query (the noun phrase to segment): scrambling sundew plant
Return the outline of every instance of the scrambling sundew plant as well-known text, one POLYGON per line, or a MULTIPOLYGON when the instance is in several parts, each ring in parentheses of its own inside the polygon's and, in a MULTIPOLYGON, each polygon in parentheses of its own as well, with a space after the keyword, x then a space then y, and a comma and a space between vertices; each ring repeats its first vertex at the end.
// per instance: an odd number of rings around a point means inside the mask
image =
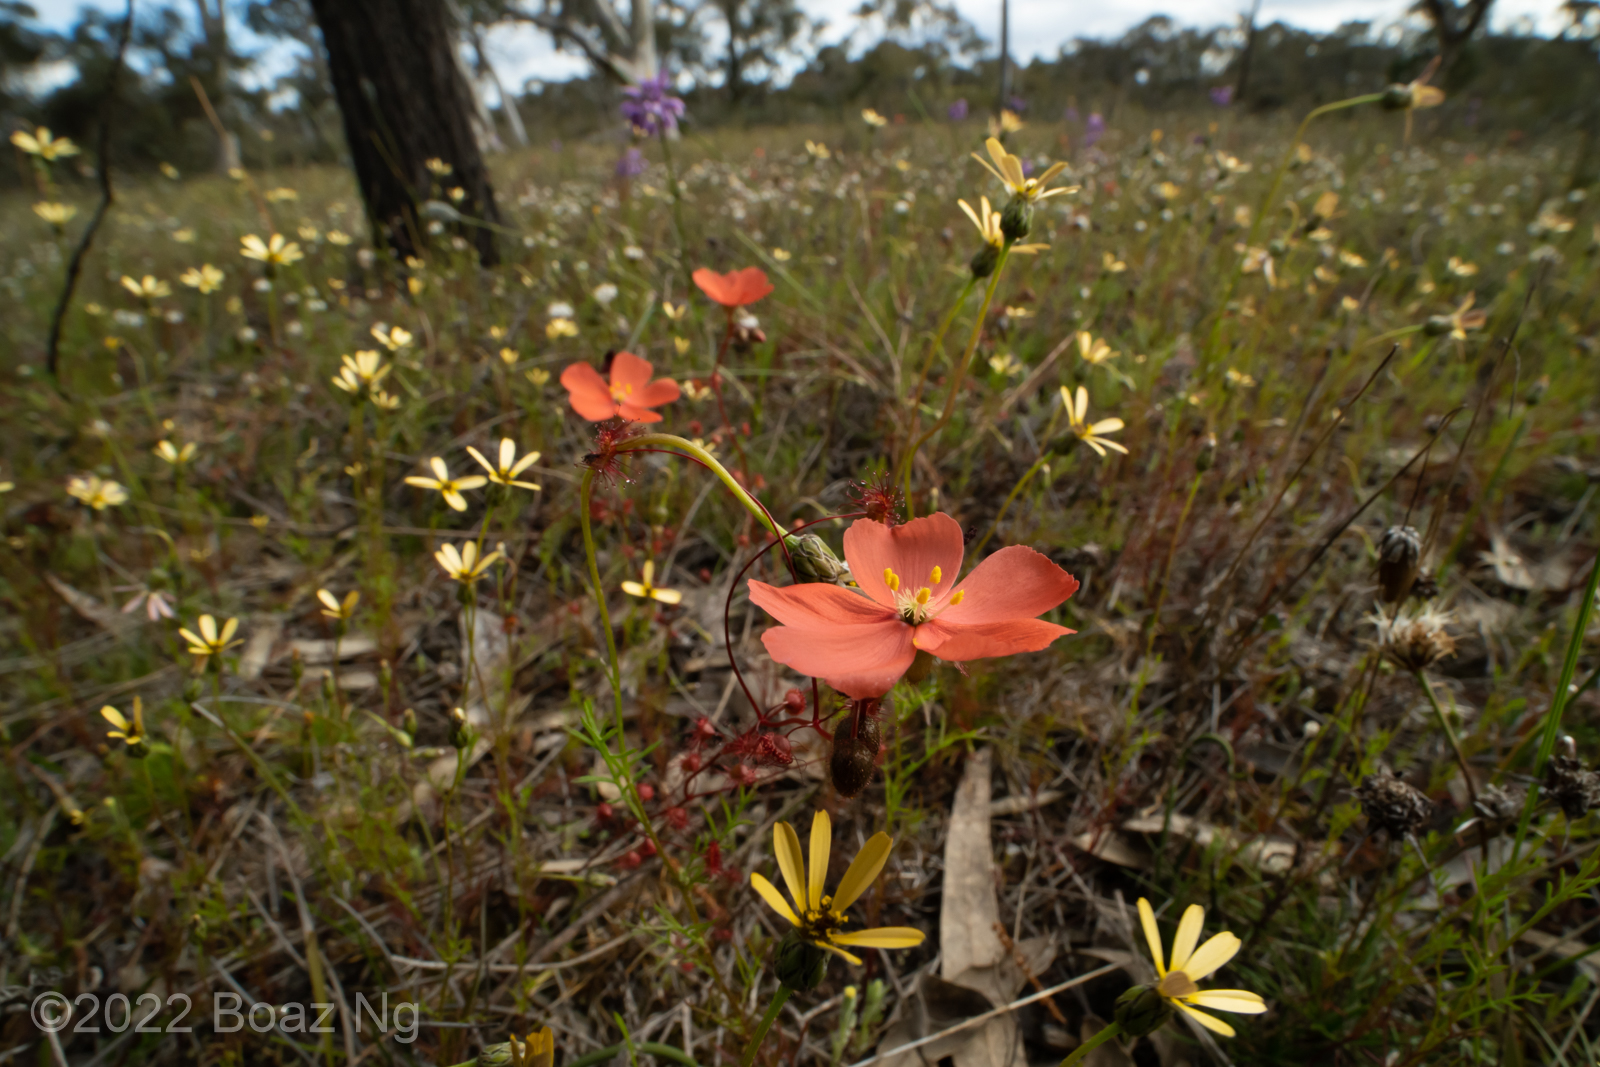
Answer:
MULTIPOLYGON (((1422 77, 1318 108, 1295 130, 1226 107, 1159 117, 1085 101, 1086 121, 974 115, 940 100, 935 124, 854 105, 838 128, 697 131, 664 76, 630 87, 621 108, 637 144, 548 146, 496 159, 502 265, 484 269, 455 226, 449 165, 433 167, 418 256, 399 261, 367 234, 347 175, 314 169, 124 185, 63 321, 59 378, 42 357, 67 258, 95 201, 48 130, 11 137, 29 193, 6 204, 0 276, 8 336, 0 489, 5 698, 0 699, 0 997, 189 998, 194 1033, 63 1029, 48 1054, 66 1062, 596 1064, 841 1063, 1008 1046, 1018 1062, 1087 1061, 1114 1040, 1137 1062, 1592 1064, 1600 1041, 1591 963, 1600 887, 1596 589, 1600 218, 1575 143, 1480 140, 1469 110, 1422 77), (259 1005, 334 1004, 339 1028, 322 1034, 275 1010, 266 1031, 211 1025, 224 995, 259 1005), (387 995, 418 1007, 414 1045, 353 1021, 387 995), (1185 909, 1168 952, 1151 901, 1185 909)), ((0 1014, 0 1049, 33 1048, 42 1036, 22 1011, 0 1014)))

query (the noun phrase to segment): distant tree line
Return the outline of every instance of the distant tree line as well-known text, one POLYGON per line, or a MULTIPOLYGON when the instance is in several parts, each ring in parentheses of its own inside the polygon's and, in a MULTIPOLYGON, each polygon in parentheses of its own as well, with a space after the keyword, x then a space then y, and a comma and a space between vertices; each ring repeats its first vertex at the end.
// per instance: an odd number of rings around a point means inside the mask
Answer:
MULTIPOLYGON (((617 88, 665 70, 679 81, 693 126, 831 121, 867 106, 908 121, 943 120, 958 99, 979 116, 997 107, 998 56, 951 7, 933 0, 867 0, 855 14, 854 31, 843 42, 818 45, 819 28, 793 0, 571 0, 404 0, 418 18, 436 19, 450 48, 435 60, 458 69, 469 99, 467 119, 484 149, 620 132, 617 88), (569 81, 507 85, 483 44, 497 26, 530 25, 563 49, 587 58, 592 74, 569 81)), ((1567 4, 1571 29, 1555 38, 1488 32, 1487 0, 1423 0, 1409 30, 1352 23, 1322 34, 1281 24, 1186 27, 1167 17, 1153 17, 1113 40, 1074 39, 1054 56, 1014 68, 1008 90, 1029 121, 1056 122, 1071 110, 1112 119, 1122 109, 1297 110, 1414 77, 1437 55, 1448 61, 1441 75, 1455 120, 1467 126, 1541 133, 1594 128, 1600 117, 1600 12, 1587 0, 1567 4)), ((386 0, 171 0, 139 4, 129 61, 135 74, 119 81, 111 148, 123 169, 175 165, 180 171, 352 160, 340 105, 360 102, 339 94, 319 14, 351 12, 386 0), (269 48, 276 74, 266 84, 262 54, 269 48)), ((39 123, 85 142, 91 140, 115 48, 119 18, 87 7, 67 33, 46 32, 26 3, 0 0, 0 122, 8 130, 39 123), (72 75, 40 90, 43 76, 65 70, 72 75)), ((413 47, 398 38, 385 47, 413 47)))

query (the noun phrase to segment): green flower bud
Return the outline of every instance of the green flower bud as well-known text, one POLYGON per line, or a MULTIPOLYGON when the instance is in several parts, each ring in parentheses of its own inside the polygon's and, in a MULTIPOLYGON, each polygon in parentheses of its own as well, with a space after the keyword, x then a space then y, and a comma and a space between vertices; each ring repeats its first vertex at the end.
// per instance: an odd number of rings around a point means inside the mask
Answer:
POLYGON ((1001 232, 1008 242, 1020 241, 1028 236, 1032 229, 1033 217, 1033 205, 1023 196, 1013 196, 1002 212, 1001 223, 1001 232))
POLYGON ((413 707, 407 707, 402 715, 401 730, 414 740, 417 734, 419 726, 417 714, 413 707))
POLYGON ((825 541, 818 535, 809 533, 798 537, 792 537, 787 540, 791 558, 802 583, 835 583, 849 572, 847 565, 840 561, 825 541))
POLYGON ((1411 86, 1396 83, 1386 88, 1379 105, 1386 110, 1404 110, 1412 106, 1413 98, 1413 92, 1411 86))
POLYGON ((1453 328, 1453 322, 1449 316, 1431 316, 1426 321, 1423 328, 1424 335, 1431 337, 1443 336, 1450 333, 1453 328))
POLYGON ((800 936, 797 931, 790 930, 780 943, 775 953, 775 973, 782 985, 792 991, 808 991, 820 985, 827 973, 828 953, 800 936))
POLYGON ((486 1046, 480 1051, 476 1061, 477 1067, 507 1067, 512 1058, 512 1049, 509 1041, 486 1046))
POLYGON ((1137 985, 1130 988, 1119 997, 1115 1005, 1114 1019, 1125 1035, 1131 1038, 1143 1037, 1166 1023, 1173 1013, 1173 1009, 1164 997, 1152 986, 1137 985))
POLYGON ((472 745, 473 732, 469 724, 463 709, 455 706, 450 713, 449 743, 459 751, 472 745))
POLYGON ((980 280, 984 279, 991 275, 998 261, 999 255, 999 249, 992 245, 986 244, 972 258, 969 263, 969 267, 975 279, 980 280))
POLYGON ((149 749, 145 738, 141 736, 130 740, 125 745, 126 756, 133 759, 145 759, 149 754, 149 749))

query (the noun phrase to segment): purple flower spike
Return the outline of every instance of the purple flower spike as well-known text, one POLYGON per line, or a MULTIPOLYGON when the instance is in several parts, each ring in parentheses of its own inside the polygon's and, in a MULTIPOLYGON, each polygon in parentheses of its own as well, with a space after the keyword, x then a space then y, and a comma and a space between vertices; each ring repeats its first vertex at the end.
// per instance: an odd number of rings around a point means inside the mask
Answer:
POLYGON ((1106 130, 1106 124, 1100 113, 1095 112, 1090 114, 1086 123, 1083 143, 1085 148, 1091 147, 1102 138, 1106 130))
POLYGON ((639 149, 630 146, 618 160, 615 169, 615 173, 618 178, 630 179, 641 175, 646 169, 647 163, 639 149))
POLYGON ((1230 105, 1233 99, 1234 89, 1230 84, 1211 88, 1209 94, 1211 102, 1218 107, 1226 107, 1230 105))
POLYGON ((959 98, 947 108, 947 115, 949 119, 954 122, 959 122, 964 120, 968 117, 969 111, 969 106, 966 98, 959 98))
POLYGON ((625 99, 618 109, 638 134, 652 136, 664 131, 674 131, 677 127, 679 118, 685 114, 685 103, 680 97, 668 95, 671 79, 663 72, 652 78, 648 78, 623 90, 625 99))

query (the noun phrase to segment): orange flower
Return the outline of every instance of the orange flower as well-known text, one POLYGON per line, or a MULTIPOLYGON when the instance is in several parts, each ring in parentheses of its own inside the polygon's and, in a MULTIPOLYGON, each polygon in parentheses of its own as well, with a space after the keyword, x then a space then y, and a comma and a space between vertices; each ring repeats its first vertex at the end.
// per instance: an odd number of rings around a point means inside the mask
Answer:
POLYGON ((774 288, 761 268, 751 267, 721 275, 703 267, 693 273, 692 278, 696 285, 711 299, 729 309, 741 307, 754 303, 771 293, 774 288))
POLYGON ((618 352, 612 360, 609 383, 588 363, 571 364, 562 372, 560 381, 568 391, 573 409, 588 421, 601 422, 618 416, 632 422, 658 422, 663 417, 651 409, 678 399, 680 392, 676 382, 665 378, 651 381, 652 364, 629 352, 618 352))

